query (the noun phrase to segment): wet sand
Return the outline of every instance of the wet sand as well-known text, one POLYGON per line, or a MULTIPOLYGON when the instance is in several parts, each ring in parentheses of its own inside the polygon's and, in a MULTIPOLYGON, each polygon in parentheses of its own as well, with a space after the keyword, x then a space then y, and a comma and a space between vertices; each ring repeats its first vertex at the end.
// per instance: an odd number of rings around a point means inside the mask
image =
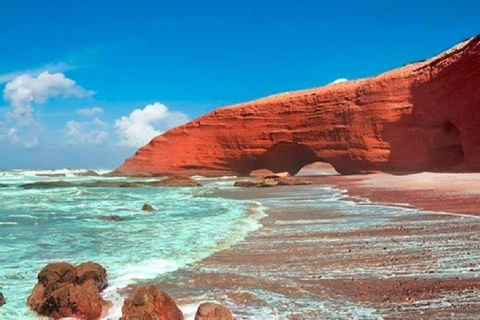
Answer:
MULTIPOLYGON (((185 310, 201 301, 212 300, 220 302, 231 308, 238 319, 365 319, 388 318, 439 319, 476 319, 480 311, 480 219, 475 216, 429 212, 399 207, 369 204, 356 196, 370 194, 377 195, 376 200, 415 205, 430 208, 437 203, 424 195, 433 195, 442 199, 441 192, 451 195, 462 191, 465 182, 452 183, 445 191, 432 192, 424 188, 426 182, 419 183, 413 191, 408 179, 398 183, 395 190, 386 190, 391 178, 339 177, 323 177, 314 179, 317 185, 290 187, 236 189, 232 191, 217 191, 213 196, 256 200, 267 208, 267 216, 261 220, 263 226, 243 241, 192 266, 160 277, 157 282, 159 288, 170 293, 185 310), (352 196, 333 190, 325 189, 325 185, 333 185, 353 191, 352 196)), ((478 213, 472 210, 475 196, 468 196, 467 206, 448 201, 436 207, 444 211, 450 210, 448 204, 453 203, 451 212, 478 213)), ((478 190, 463 189, 474 195, 478 190)))
POLYGON ((471 214, 476 215, 480 215, 480 174, 476 173, 419 173, 421 174, 401 175, 377 174, 358 176, 335 176, 314 178, 315 183, 327 184, 348 190, 348 195, 367 198, 374 202, 386 203, 409 204, 428 210, 443 212, 471 214))

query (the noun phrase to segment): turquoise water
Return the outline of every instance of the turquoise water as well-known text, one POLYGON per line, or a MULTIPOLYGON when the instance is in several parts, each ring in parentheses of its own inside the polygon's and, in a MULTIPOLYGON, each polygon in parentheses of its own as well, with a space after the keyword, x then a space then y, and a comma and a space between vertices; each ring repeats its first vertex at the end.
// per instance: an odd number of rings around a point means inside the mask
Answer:
POLYGON ((228 188, 232 182, 221 180, 202 181, 207 185, 201 188, 94 188, 22 189, 17 186, 25 182, 66 180, 71 182, 103 179, 114 180, 120 178, 80 178, 67 171, 67 177, 38 177, 38 172, 26 171, 0 172, 0 183, 9 184, 8 188, 0 188, 0 291, 4 294, 7 303, 0 309, 0 319, 37 319, 26 307, 26 300, 35 283, 39 270, 49 262, 62 261, 77 263, 90 260, 97 261, 105 267, 109 275, 109 286, 104 294, 107 299, 113 301, 114 305, 109 316, 113 317, 119 314, 122 298, 117 289, 146 280, 150 280, 165 272, 172 271, 206 257, 239 241, 250 231, 257 228, 261 212, 253 202, 201 197, 215 188, 228 188), (103 221, 101 217, 118 214, 124 221, 103 221), (140 209, 145 202, 156 208, 157 212, 145 212, 140 209))

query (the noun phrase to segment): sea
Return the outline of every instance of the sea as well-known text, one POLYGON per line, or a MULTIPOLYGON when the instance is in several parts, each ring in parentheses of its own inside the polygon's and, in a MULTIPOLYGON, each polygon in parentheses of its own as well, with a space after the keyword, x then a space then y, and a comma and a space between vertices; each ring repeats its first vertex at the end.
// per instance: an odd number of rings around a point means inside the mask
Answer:
MULTIPOLYGON (((26 301, 37 280, 37 274, 47 263, 64 261, 74 264, 89 261, 99 262, 107 271, 109 287, 103 292, 105 299, 112 301, 113 305, 106 319, 119 319, 123 298, 118 289, 156 278, 160 275, 192 264, 230 246, 243 239, 247 234, 260 226, 259 221, 263 215, 262 207, 253 201, 227 199, 204 196, 220 188, 233 188, 233 183, 230 177, 215 179, 196 177, 205 187, 199 188, 176 188, 154 187, 128 188, 90 188, 78 187, 39 189, 23 189, 19 185, 41 181, 68 181, 74 183, 93 181, 136 181, 140 179, 121 177, 82 177, 77 175, 85 170, 18 170, 0 171, 0 183, 8 186, 0 188, 0 289, 6 300, 6 304, 0 308, 0 319, 39 319, 26 305, 26 301), (148 212, 140 210, 146 202, 157 210, 148 212), (112 216, 118 216, 115 221, 109 220, 112 216)), ((109 170, 98 170, 99 175, 109 170)))

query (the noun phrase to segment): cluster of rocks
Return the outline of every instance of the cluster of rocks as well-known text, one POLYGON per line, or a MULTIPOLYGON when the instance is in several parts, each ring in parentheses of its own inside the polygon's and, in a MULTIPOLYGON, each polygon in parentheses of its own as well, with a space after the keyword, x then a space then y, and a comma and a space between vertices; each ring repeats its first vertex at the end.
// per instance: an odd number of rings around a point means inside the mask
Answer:
POLYGON ((34 287, 28 299, 27 303, 29 307, 40 315, 50 317, 56 319, 67 317, 74 317, 82 319, 97 319, 106 314, 110 304, 102 298, 101 293, 107 285, 107 274, 105 269, 97 263, 93 262, 82 263, 76 266, 63 262, 61 263, 52 263, 43 268, 38 275, 38 282, 34 287))
MULTIPOLYGON (((74 318, 90 320, 97 319, 106 316, 111 303, 106 301, 102 298, 101 293, 107 285, 107 272, 99 263, 91 262, 83 263, 76 266, 63 262, 49 264, 42 269, 38 275, 38 282, 33 289, 26 304, 39 315, 55 319, 67 318, 74 318)), ((124 300, 121 320, 145 319, 156 320, 183 320, 184 316, 174 301, 167 293, 160 291, 154 286, 136 287, 132 295, 124 300)), ((207 302, 200 305, 195 316, 195 320, 234 320, 233 316, 229 309, 219 304, 207 302)), ((0 292, 0 307, 4 301, 3 296, 0 292)))
POLYGON ((61 180, 57 181, 42 181, 24 184, 20 185, 21 188, 28 189, 36 189, 59 188, 77 187, 92 188, 127 188, 150 187, 198 187, 203 186, 195 180, 187 176, 172 176, 162 180, 152 181, 137 181, 133 182, 123 181, 99 181, 76 183, 61 180))
POLYGON ((234 184, 235 187, 269 187, 282 186, 305 185, 310 185, 311 181, 304 178, 292 177, 287 173, 271 173, 273 174, 261 175, 255 175, 248 179, 244 180, 236 181, 234 184))

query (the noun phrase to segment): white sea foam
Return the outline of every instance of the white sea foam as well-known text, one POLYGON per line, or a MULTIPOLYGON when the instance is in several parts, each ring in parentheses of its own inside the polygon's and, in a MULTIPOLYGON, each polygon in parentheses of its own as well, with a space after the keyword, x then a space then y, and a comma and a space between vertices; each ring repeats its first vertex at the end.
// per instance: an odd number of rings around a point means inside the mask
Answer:
POLYGON ((113 274, 112 280, 109 280, 109 286, 104 290, 103 295, 105 299, 112 302, 112 306, 109 310, 108 315, 103 319, 119 319, 122 314, 121 310, 123 303, 125 297, 120 294, 119 290, 130 284, 132 284, 139 280, 146 280, 153 279, 159 275, 167 272, 176 271, 180 266, 174 262, 162 259, 150 259, 135 265, 130 265, 125 267, 121 267, 109 270, 109 273, 113 274))

